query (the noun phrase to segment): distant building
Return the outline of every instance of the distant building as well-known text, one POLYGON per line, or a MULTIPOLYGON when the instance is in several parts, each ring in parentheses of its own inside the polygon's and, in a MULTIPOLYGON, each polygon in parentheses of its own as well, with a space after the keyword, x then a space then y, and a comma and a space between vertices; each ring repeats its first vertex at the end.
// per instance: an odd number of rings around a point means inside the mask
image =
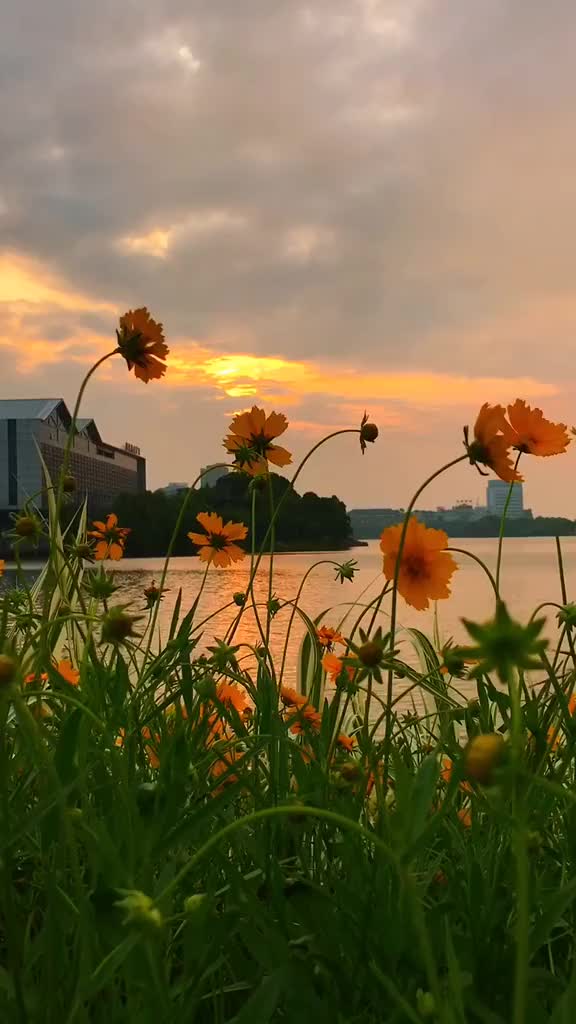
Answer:
MULTIPOLYGON (((0 399, 0 511, 19 510, 29 500, 42 508, 46 507, 43 461, 53 482, 57 482, 72 421, 69 411, 63 399, 0 399)), ((146 488, 146 461, 136 446, 126 443, 122 448, 104 442, 93 419, 78 419, 70 453, 69 470, 76 483, 74 495, 79 502, 87 499, 90 510, 105 511, 119 494, 144 492, 146 488)))
POLYGON ((163 493, 168 497, 172 497, 176 495, 185 493, 189 488, 189 484, 185 482, 171 482, 158 490, 163 493))
POLYGON ((366 509, 351 509, 349 514, 352 530, 355 537, 359 539, 378 537, 383 529, 388 526, 396 524, 402 520, 405 511, 386 508, 368 508, 366 509))
POLYGON ((227 467, 217 464, 213 464, 201 468, 202 477, 199 484, 200 488, 214 487, 218 482, 221 479, 227 475, 229 471, 227 467))
MULTIPOLYGON (((487 497, 488 515, 502 516, 510 488, 510 484, 500 480, 490 480, 487 485, 487 497)), ((523 498, 523 485, 515 482, 512 486, 512 491, 508 508, 507 515, 510 518, 520 518, 525 516, 523 498)))
POLYGON ((488 514, 488 509, 484 506, 473 505, 470 501, 458 501, 456 504, 448 508, 444 507, 438 507, 435 513, 425 513, 428 519, 433 518, 437 514, 439 521, 446 522, 473 522, 482 518, 488 514))

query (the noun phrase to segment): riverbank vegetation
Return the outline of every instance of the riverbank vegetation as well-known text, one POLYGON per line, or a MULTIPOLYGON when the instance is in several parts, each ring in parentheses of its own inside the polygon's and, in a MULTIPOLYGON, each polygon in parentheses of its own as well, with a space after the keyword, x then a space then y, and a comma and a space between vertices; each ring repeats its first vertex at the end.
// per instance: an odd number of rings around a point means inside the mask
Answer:
MULTIPOLYGON (((250 490, 250 479, 247 475, 231 473, 223 477, 212 487, 200 487, 188 498, 186 492, 170 496, 160 491, 118 497, 113 507, 120 520, 133 524, 128 547, 129 557, 163 556, 173 535, 182 504, 186 500, 186 509, 176 532, 173 549, 173 555, 188 555, 192 552, 187 534, 193 531, 197 514, 205 510, 214 511, 233 521, 252 522, 252 503, 255 503, 254 528, 254 542, 258 548, 264 543, 269 518, 270 492, 275 506, 283 499, 275 524, 275 550, 334 551, 347 549, 354 543, 345 504, 336 497, 320 497, 311 491, 299 495, 286 478, 270 472, 269 481, 254 492, 250 490)), ((248 541, 251 545, 251 527, 248 541)))
MULTIPOLYGON (((436 1021, 442 1024, 572 1024, 576 1002, 575 606, 570 600, 558 541, 558 602, 544 608, 534 593, 534 615, 522 624, 509 616, 500 556, 507 523, 501 523, 497 571, 483 575, 494 613, 485 624, 463 620, 460 646, 441 632, 441 607, 466 552, 411 514, 428 482, 462 462, 512 483, 539 456, 569 457, 570 432, 518 400, 505 407, 484 405, 447 466, 432 470, 400 521, 381 534, 382 578, 378 590, 346 608, 307 613, 305 579, 297 595, 276 596, 273 559, 266 559, 267 598, 255 601, 254 582, 263 548, 271 547, 294 490, 280 487, 268 467, 291 465, 285 416, 256 407, 235 417, 223 444, 238 487, 250 497, 248 517, 212 500, 197 511, 195 490, 188 491, 166 543, 164 572, 133 607, 119 601, 113 574, 139 524, 112 511, 95 523, 64 513, 71 484, 65 459, 60 479, 48 481, 49 515, 45 521, 32 502, 11 522, 10 541, 17 563, 26 547, 47 538, 51 559, 31 588, 23 576, 0 596, 0 1018, 1 1022, 263 1024, 269 1021, 353 1024, 436 1021), (218 637, 203 613, 201 585, 191 608, 169 589, 169 559, 185 530, 208 575, 246 558, 251 570, 246 592, 228 594, 233 623, 218 637), (307 630, 296 666, 270 642, 272 618, 289 633, 297 617, 307 630), (403 604, 423 611, 439 603, 434 635, 401 626, 403 604), (248 616, 258 629, 257 645, 242 639, 248 616)), ((121 318, 114 347, 90 371, 80 390, 74 420, 91 375, 106 358, 122 358, 142 382, 161 381, 169 354, 160 325, 141 309, 121 318)), ((358 435, 358 457, 369 459, 379 430, 366 418, 320 443, 337 444, 341 432, 358 435)), ((353 559, 331 565, 344 590, 356 571, 353 559)), ((289 472, 296 485, 302 464, 289 472)))

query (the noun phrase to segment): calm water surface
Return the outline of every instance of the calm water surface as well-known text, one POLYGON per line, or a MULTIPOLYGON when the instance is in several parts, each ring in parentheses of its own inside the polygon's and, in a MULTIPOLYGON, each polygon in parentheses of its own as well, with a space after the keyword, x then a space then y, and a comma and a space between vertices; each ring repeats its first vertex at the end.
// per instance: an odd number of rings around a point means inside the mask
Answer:
MULTIPOLYGON (((381 560, 377 541, 371 541, 368 546, 337 553, 300 553, 275 556, 273 592, 282 602, 294 600, 304 575, 314 563, 328 560, 337 563, 354 557, 359 564, 354 582, 337 582, 333 565, 320 564, 309 574, 299 604, 313 619, 322 613, 322 622, 335 626, 342 622, 344 633, 359 613, 354 602, 366 602, 375 597, 382 585, 381 560)), ((553 538, 514 539, 505 541, 501 579, 503 594, 512 613, 524 622, 540 602, 561 600, 555 546, 553 538)), ((489 582, 483 571, 472 559, 456 554, 460 569, 454 576, 452 599, 438 603, 438 621, 443 639, 466 640, 466 635, 460 621, 462 616, 482 621, 493 612, 493 596, 489 582)), ((249 558, 239 565, 223 570, 211 568, 207 576, 196 621, 212 616, 202 628, 201 648, 213 643, 214 637, 223 637, 238 609, 234 606, 222 609, 231 599, 233 592, 246 589, 249 572, 249 558)), ((177 594, 181 587, 183 613, 191 606, 202 583, 204 571, 197 557, 174 558, 165 583, 169 589, 162 602, 159 620, 162 633, 166 635, 177 594)), ((143 589, 153 580, 159 580, 164 560, 159 558, 123 559, 120 570, 115 566, 120 590, 115 594, 116 603, 132 602, 136 609, 143 609, 143 589)), ((455 540, 456 546, 468 549, 485 561, 491 571, 495 571, 497 543, 495 539, 455 540)), ((562 543, 569 600, 576 596, 576 538, 564 538, 562 543)), ((433 612, 416 612, 399 600, 400 626, 414 626, 432 635, 433 612)), ((286 678, 294 681, 299 650, 304 630, 301 620, 296 616, 288 644, 286 678)), ((272 644, 277 656, 282 654, 291 609, 286 607, 273 620, 272 644)), ((251 644, 258 643, 259 633, 252 613, 246 609, 235 642, 251 644)), ((266 601, 269 558, 263 557, 255 588, 258 601, 266 601)), ((388 619, 390 601, 386 598, 381 619, 384 628, 388 619)), ((554 633, 554 609, 548 609, 550 636, 554 633)))

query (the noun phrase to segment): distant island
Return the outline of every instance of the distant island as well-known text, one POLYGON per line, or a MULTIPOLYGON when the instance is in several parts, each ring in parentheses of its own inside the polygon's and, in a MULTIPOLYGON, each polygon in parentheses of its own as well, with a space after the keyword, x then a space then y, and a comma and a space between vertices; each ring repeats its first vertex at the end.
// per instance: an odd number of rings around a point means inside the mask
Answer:
MULTIPOLYGON (((453 538, 494 538, 499 536, 501 516, 493 514, 479 516, 469 515, 464 508, 461 514, 455 514, 454 510, 441 511, 415 510, 414 515, 427 525, 444 530, 453 538)), ((572 536, 576 534, 576 521, 563 517, 543 517, 524 512, 522 515, 509 517, 506 522, 505 532, 508 537, 572 536)), ((383 529, 401 521, 405 515, 405 509, 359 509, 350 511, 350 518, 354 535, 366 540, 379 538, 383 529)))
MULTIPOLYGON (((310 490, 301 495, 291 489, 288 480, 277 474, 270 474, 275 504, 284 499, 275 527, 275 550, 279 552, 300 551, 329 551, 346 550, 359 544, 353 534, 349 516, 343 502, 335 496, 322 498, 310 490)), ((118 495, 110 510, 116 513, 121 524, 131 529, 126 551, 127 557, 163 556, 166 552, 184 499, 184 493, 169 494, 162 490, 137 494, 118 495)), ((226 521, 242 522, 250 527, 252 498, 250 478, 240 474, 226 474, 211 487, 204 487, 193 492, 175 543, 174 556, 194 555, 194 548, 187 536, 189 531, 198 531, 197 514, 202 511, 216 512, 226 521)), ((270 520, 268 485, 256 486, 256 549, 263 542, 270 520)), ((243 546, 249 551, 251 540, 250 533, 243 546)))

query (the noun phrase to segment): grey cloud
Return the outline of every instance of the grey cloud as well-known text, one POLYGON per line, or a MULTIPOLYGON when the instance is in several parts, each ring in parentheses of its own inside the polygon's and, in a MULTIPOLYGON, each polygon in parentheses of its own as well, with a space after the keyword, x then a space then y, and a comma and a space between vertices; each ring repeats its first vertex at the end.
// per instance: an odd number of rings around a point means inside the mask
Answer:
MULTIPOLYGON (((576 10, 570 0, 486 0, 481 4, 434 0, 410 3, 385 0, 177 0, 90 4, 71 0, 23 0, 3 14, 0 50, 0 193, 9 210, 0 217, 2 242, 41 259, 92 295, 133 304, 146 300, 172 333, 219 339, 236 326, 254 351, 298 356, 363 354, 381 363, 474 369, 467 337, 483 325, 505 323, 527 302, 571 289, 576 221, 573 185, 576 155, 572 129, 576 67, 572 55, 576 10), (175 232, 174 247, 166 260, 122 250, 118 239, 181 225, 192 213, 221 209, 244 221, 243 228, 200 235, 175 232), (317 229, 332 241, 302 261, 287 257, 286 241, 293 229, 317 229), (201 64, 195 74, 177 53, 184 46, 201 64)), ((519 354, 495 339, 477 372, 516 372, 519 354)), ((541 357, 542 337, 526 338, 522 362, 534 360, 533 373, 558 369, 541 357)))

